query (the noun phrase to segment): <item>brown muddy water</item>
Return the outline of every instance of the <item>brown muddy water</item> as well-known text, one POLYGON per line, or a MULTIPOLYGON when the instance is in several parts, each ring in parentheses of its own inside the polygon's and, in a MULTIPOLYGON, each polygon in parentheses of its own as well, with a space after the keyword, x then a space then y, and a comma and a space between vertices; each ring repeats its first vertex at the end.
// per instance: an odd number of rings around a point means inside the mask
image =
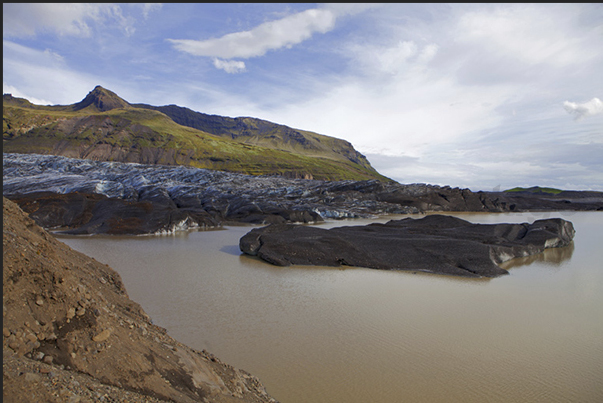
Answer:
MULTIPOLYGON (((547 251, 539 256, 507 262, 511 275, 485 280, 356 268, 276 267, 240 253, 237 242, 251 227, 229 227, 223 230, 189 232, 171 236, 125 237, 59 237, 70 246, 116 269, 122 277, 131 298, 141 304, 147 313, 174 338, 196 349, 207 349, 223 361, 260 377, 270 394, 283 403, 506 402, 603 402, 603 212, 554 212, 548 213, 454 214, 475 223, 530 222, 542 218, 560 217, 572 221, 577 232, 572 246, 547 251)), ((383 222, 403 215, 371 220, 336 221, 320 225, 326 227, 383 222)))

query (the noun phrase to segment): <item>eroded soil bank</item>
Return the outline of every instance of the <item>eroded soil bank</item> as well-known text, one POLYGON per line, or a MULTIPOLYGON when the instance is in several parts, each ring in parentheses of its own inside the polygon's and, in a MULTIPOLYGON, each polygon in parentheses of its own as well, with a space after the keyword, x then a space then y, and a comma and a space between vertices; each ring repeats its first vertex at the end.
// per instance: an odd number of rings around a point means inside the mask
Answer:
POLYGON ((118 273, 109 267, 72 249, 35 224, 16 204, 3 197, 3 402, 77 402, 102 401, 125 402, 274 402, 258 379, 250 374, 224 363, 207 351, 196 351, 170 337, 164 328, 155 325, 138 304, 130 300, 118 273))

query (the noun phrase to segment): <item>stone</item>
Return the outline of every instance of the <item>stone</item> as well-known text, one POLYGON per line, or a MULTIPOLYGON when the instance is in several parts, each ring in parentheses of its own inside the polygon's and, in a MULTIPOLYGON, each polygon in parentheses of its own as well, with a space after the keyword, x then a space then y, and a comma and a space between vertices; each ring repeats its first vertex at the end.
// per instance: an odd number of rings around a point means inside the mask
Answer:
POLYGON ((93 337, 92 340, 96 342, 101 342, 107 340, 111 334, 111 330, 110 329, 106 329, 104 330, 93 337))
POLYGON ((349 226, 326 229, 315 227, 286 224, 276 224, 254 229, 240 239, 239 246, 243 253, 258 257, 272 264, 282 266, 294 265, 353 266, 377 269, 418 271, 468 277, 496 277, 509 273, 497 265, 514 257, 523 257, 543 252, 545 248, 566 246, 571 243, 575 232, 571 222, 560 219, 538 220, 531 224, 474 224, 458 218, 442 215, 430 215, 420 219, 409 218, 390 221, 384 224, 375 223, 364 226, 349 226))

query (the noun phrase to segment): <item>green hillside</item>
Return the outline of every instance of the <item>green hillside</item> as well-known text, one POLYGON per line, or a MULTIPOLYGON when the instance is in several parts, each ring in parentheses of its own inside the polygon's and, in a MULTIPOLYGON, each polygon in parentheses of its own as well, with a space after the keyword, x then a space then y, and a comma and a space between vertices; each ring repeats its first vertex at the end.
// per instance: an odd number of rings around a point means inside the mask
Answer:
POLYGON ((503 191, 511 193, 515 192, 531 193, 540 194, 558 194, 562 192, 563 192, 563 190, 552 188, 535 186, 529 188, 517 187, 503 191))
POLYGON ((351 145, 346 150, 345 141, 309 132, 304 132, 252 118, 238 118, 248 125, 257 127, 253 135, 240 136, 226 135, 221 131, 217 134, 176 123, 173 119, 161 111, 129 104, 112 92, 101 87, 97 87, 80 102, 72 105, 42 106, 32 104, 28 101, 5 94, 3 98, 3 152, 51 154, 98 160, 177 165, 182 165, 256 175, 275 174, 289 177, 334 180, 353 179, 357 180, 370 179, 389 180, 373 169, 363 156, 355 151, 351 145), (301 139, 301 143, 319 142, 323 147, 312 146, 306 149, 299 145, 300 140, 286 142, 291 135, 286 129, 309 140, 301 139), (271 126, 270 132, 262 129, 271 126))
POLYGON ((364 156, 356 151, 350 143, 344 140, 307 131, 290 128, 290 127, 251 117, 243 117, 233 118, 216 115, 208 115, 175 105, 162 106, 158 107, 144 104, 133 104, 132 106, 160 111, 179 124, 194 128, 226 138, 233 139, 239 142, 316 157, 331 159, 347 162, 352 162, 372 170, 369 162, 364 156))

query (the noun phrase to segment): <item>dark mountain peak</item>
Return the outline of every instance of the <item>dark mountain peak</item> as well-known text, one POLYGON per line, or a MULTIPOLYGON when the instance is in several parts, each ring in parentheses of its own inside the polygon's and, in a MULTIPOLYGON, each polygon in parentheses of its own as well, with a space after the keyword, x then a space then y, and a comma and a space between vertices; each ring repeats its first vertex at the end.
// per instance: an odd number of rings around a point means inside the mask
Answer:
POLYGON ((73 110, 76 111, 86 108, 93 108, 102 112, 110 110, 130 107, 130 104, 113 92, 104 88, 99 85, 97 85, 82 101, 73 105, 73 110))

